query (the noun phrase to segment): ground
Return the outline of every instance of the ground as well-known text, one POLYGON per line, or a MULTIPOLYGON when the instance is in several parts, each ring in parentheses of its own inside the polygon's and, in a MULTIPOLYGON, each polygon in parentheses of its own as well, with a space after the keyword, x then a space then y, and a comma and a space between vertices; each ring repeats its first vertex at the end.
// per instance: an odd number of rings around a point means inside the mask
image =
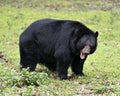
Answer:
MULTIPOLYGON (((119 4, 120 4, 119 0, 113 1, 115 0, 110 0, 100 1, 94 0, 90 4, 89 1, 85 1, 81 0, 74 2, 74 0, 69 0, 71 1, 65 0, 64 2, 56 0, 46 0, 46 2, 40 2, 41 6, 39 6, 39 0, 31 0, 32 3, 29 2, 29 0, 23 1, 25 0, 14 0, 14 4, 12 0, 1 0, 0 3, 0 60, 0 96, 22 95, 29 96, 31 95, 36 96, 40 95, 43 96, 81 96, 87 96, 92 95, 96 96, 98 95, 102 96, 115 95, 120 95, 120 67, 120 38, 119 34, 120 26, 119 28, 120 22, 120 11, 119 4), (79 20, 85 24, 93 30, 99 31, 99 36, 98 40, 99 44, 96 52, 88 58, 85 64, 84 72, 86 75, 82 77, 78 77, 74 76, 70 81, 59 81, 56 75, 51 72, 45 68, 38 65, 36 71, 33 73, 28 73, 25 69, 21 74, 19 71, 19 57, 18 40, 21 33, 29 24, 38 19, 47 18, 47 17, 51 18, 62 19, 79 20)), ((69 74, 71 74, 71 70, 69 68, 69 74)))

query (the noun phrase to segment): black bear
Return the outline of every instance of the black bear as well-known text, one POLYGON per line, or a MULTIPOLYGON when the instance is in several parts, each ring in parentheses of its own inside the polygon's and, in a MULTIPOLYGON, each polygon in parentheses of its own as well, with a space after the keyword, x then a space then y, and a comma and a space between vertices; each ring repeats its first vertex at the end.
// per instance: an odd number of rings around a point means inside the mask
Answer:
POLYGON ((98 32, 94 32, 88 28, 83 24, 77 21, 65 20, 44 19, 33 22, 22 34, 21 34, 19 43, 20 53, 20 62, 21 66, 20 69, 29 67, 30 71, 34 71, 38 62, 43 64, 49 69, 53 71, 57 71, 60 78, 60 80, 67 79, 68 77, 67 75, 69 66, 71 66, 71 68, 74 74, 79 75, 84 75, 83 72, 83 66, 86 59, 88 55, 93 53, 96 49, 97 45, 97 42, 98 32))

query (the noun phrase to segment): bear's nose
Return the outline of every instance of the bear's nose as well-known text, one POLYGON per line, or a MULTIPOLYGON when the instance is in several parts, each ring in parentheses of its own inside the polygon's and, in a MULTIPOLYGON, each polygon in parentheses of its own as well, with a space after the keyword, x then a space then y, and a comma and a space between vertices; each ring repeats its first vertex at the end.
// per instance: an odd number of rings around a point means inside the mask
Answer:
POLYGON ((85 46, 84 51, 84 53, 89 54, 90 52, 90 46, 86 45, 88 46, 85 46))

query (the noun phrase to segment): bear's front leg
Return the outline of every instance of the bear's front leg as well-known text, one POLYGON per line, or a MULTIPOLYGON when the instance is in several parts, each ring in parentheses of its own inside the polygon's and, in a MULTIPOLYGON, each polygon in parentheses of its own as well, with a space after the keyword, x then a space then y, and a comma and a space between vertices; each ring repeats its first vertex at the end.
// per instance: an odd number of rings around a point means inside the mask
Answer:
POLYGON ((75 74, 80 76, 84 76, 83 69, 85 60, 86 60, 86 58, 84 59, 80 59, 79 55, 77 56, 76 56, 72 62, 71 67, 74 74, 75 72, 75 74))
POLYGON ((57 69, 58 75, 61 81, 62 80, 68 79, 68 75, 67 77, 68 71, 69 63, 61 62, 63 61, 58 61, 57 64, 57 69))
POLYGON ((62 46, 59 46, 57 50, 56 48, 56 51, 54 55, 56 59, 57 65, 56 64, 56 69, 58 73, 58 75, 61 81, 62 80, 68 79, 68 68, 70 64, 72 58, 70 52, 70 50, 66 48, 69 48, 64 46, 66 45, 62 46))

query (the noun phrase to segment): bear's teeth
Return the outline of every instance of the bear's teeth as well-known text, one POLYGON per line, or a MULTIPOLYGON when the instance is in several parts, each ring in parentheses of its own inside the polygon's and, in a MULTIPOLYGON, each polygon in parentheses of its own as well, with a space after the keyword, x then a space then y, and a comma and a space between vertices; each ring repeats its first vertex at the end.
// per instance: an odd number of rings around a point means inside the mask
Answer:
POLYGON ((85 56, 85 54, 81 52, 80 57, 81 59, 85 59, 86 54, 85 56))

